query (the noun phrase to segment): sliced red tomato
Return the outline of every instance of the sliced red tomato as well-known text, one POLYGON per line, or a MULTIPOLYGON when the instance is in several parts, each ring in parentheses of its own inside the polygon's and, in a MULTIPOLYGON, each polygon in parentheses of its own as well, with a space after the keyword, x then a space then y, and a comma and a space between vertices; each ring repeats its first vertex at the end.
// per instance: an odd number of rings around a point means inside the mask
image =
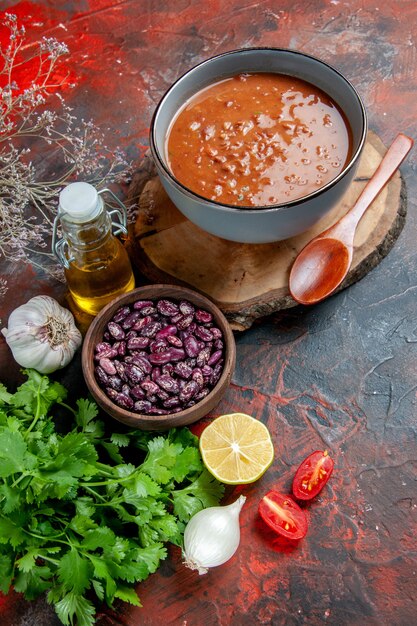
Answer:
POLYGON ((297 470, 293 480, 292 490, 295 497, 302 500, 309 500, 316 496, 322 489, 329 479, 333 471, 334 463, 327 451, 315 451, 306 458, 301 464, 297 470))
POLYGON ((267 525, 279 534, 292 539, 300 539, 306 535, 308 526, 306 514, 290 496, 281 494, 274 490, 267 493, 262 499, 259 504, 258 510, 260 515, 267 525))

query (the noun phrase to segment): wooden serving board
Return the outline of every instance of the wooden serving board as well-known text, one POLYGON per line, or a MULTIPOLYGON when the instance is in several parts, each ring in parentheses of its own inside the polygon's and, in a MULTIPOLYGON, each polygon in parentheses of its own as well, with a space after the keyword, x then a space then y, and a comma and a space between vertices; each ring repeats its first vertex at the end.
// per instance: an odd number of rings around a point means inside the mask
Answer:
MULTIPOLYGON (((299 251, 315 236, 336 222, 353 204, 369 178, 376 169, 386 149, 376 134, 369 132, 356 177, 340 203, 312 229, 300 235, 280 242, 264 244, 243 244, 227 241, 209 234, 193 224, 179 212, 169 199, 151 167, 133 179, 129 193, 131 199, 140 192, 137 217, 132 234, 130 252, 134 264, 141 275, 152 282, 186 285, 206 295, 220 307, 234 330, 244 330, 250 327, 255 319, 297 305, 288 292, 288 280, 290 268, 299 251)), ((404 225, 406 212, 406 193, 398 171, 368 210, 359 225, 356 235, 352 266, 340 289, 346 288, 364 276, 384 258, 394 244, 404 225)))

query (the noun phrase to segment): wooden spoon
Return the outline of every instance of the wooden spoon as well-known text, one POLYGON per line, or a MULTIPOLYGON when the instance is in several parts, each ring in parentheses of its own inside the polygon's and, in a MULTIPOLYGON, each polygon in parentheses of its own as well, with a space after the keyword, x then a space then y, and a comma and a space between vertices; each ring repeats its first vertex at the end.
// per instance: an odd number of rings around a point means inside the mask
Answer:
POLYGON ((400 133, 389 148, 376 171, 370 179, 352 208, 335 224, 317 236, 303 248, 297 257, 291 269, 289 281, 289 290, 294 300, 305 305, 314 304, 321 301, 333 293, 342 282, 348 272, 352 261, 354 236, 358 224, 363 214, 393 175, 411 149, 414 143, 412 139, 400 133))

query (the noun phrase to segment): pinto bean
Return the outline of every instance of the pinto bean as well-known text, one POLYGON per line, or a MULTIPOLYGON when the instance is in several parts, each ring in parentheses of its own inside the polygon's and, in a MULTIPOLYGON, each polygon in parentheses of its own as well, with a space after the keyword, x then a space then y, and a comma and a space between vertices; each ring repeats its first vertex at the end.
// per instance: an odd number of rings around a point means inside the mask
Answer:
POLYGON ((186 316, 190 315, 194 316, 195 308, 189 301, 183 300, 179 303, 179 309, 182 314, 186 316))
POLYGON ((147 395, 155 395, 159 390, 158 384, 157 384, 151 380, 143 380, 140 386, 145 391, 147 395))
POLYGON ((156 307, 159 312, 160 313, 165 316, 172 316, 177 314, 179 310, 178 305, 175 303, 169 300, 165 299, 162 299, 157 302, 156 307))
POLYGON ((191 315, 184 315, 176 322, 177 326, 178 329, 183 330, 189 328, 193 321, 193 315, 189 314, 191 315))
POLYGON ((220 339, 223 337, 222 332, 219 328, 215 327, 211 327, 210 330, 211 333, 213 338, 216 339, 220 339))
POLYGON ((206 397, 210 392, 210 389, 207 387, 203 387, 194 397, 195 401, 199 401, 206 397))
POLYGON ((172 408, 177 407, 180 405, 180 401, 179 398, 175 397, 171 397, 169 398, 163 402, 163 406, 166 408, 172 408))
POLYGON ((161 323, 157 321, 153 320, 140 330, 142 331, 141 332, 142 336, 147 337, 153 338, 161 328, 161 323))
POLYGON ((95 376, 98 382, 101 386, 106 386, 108 383, 108 376, 104 370, 99 364, 97 367, 96 365, 94 372, 95 372, 95 376))
POLYGON ((208 395, 219 379, 223 370, 224 354, 223 335, 219 328, 213 325, 213 317, 211 313, 195 306, 186 300, 182 300, 178 303, 168 299, 162 299, 157 301, 141 300, 119 308, 107 324, 102 340, 95 347, 94 359, 97 363, 94 370, 97 381, 111 400, 123 408, 143 414, 164 415, 173 414, 192 406, 208 395))
POLYGON ((151 322, 152 322, 152 317, 150 316, 146 316, 144 317, 139 319, 135 322, 133 326, 133 330, 138 331, 140 332, 141 330, 151 322))
POLYGON ((165 363, 169 363, 169 362, 182 360, 185 356, 184 350, 172 347, 163 352, 151 354, 149 356, 149 361, 153 364, 160 365, 165 363))
POLYGON ((108 381, 109 386, 118 391, 122 391, 122 383, 123 385, 121 378, 115 375, 113 376, 109 376, 108 381))
POLYGON ((128 329, 132 328, 141 315, 140 311, 134 311, 128 315, 124 318, 121 324, 122 328, 127 329, 128 329))
POLYGON ((119 308, 116 312, 113 317, 113 321, 117 323, 119 323, 122 321, 129 315, 130 311, 130 307, 128 306, 124 306, 119 308))
POLYGON ((177 375, 184 379, 188 379, 191 377, 192 373, 192 368, 186 363, 182 361, 179 362, 175 364, 174 370, 177 375))
POLYGON ((180 392, 179 396, 179 400, 184 403, 189 402, 198 392, 200 388, 195 380, 190 380, 184 386, 180 392))
POLYGON ((104 342, 100 342, 96 345, 94 350, 96 354, 107 351, 112 349, 112 347, 110 343, 106 342, 102 341, 104 342))
POLYGON ((99 362, 99 364, 104 371, 109 375, 115 375, 117 371, 115 366, 113 362, 108 358, 101 358, 99 362))
POLYGON ((102 349, 101 351, 97 352, 94 358, 99 361, 103 358, 111 359, 118 355, 118 350, 112 347, 107 348, 109 349, 102 349))
POLYGON ((167 409, 164 409, 153 406, 152 406, 150 410, 149 411, 150 414, 155 415, 167 415, 171 412, 167 409))
POLYGON ((200 351, 197 356, 197 366, 201 367, 207 363, 210 357, 210 350, 207 346, 201 350, 200 351))
POLYGON ((134 404, 135 411, 139 412, 137 413, 142 413, 147 414, 151 411, 152 407, 152 403, 148 400, 137 400, 134 404))
POLYGON ((198 385, 200 389, 204 386, 204 379, 202 371, 200 368, 195 368, 192 373, 192 378, 198 385))
POLYGON ((195 313, 195 317, 198 322, 202 323, 206 323, 206 324, 211 322, 213 318, 212 314, 209 312, 201 309, 197 309, 195 313))
POLYGON ((149 345, 150 341, 151 340, 147 337, 137 336, 129 338, 127 344, 127 348, 130 350, 138 350, 145 348, 149 345))
POLYGON ((132 396, 136 399, 144 399, 146 395, 144 390, 142 389, 140 385, 136 385, 130 389, 130 392, 132 396))
POLYGON ((133 406, 134 404, 132 399, 124 393, 118 392, 115 398, 115 402, 121 407, 125 409, 130 410, 133 406))
POLYGON ((197 326, 195 330, 195 335, 201 339, 205 342, 209 342, 212 341, 213 337, 212 333, 211 333, 210 329, 206 328, 202 326, 197 326))
POLYGON ((133 364, 128 364, 126 367, 126 374, 129 379, 133 384, 137 384, 139 382, 144 378, 145 374, 142 369, 140 369, 137 365, 133 364))
POLYGON ((198 354, 200 349, 199 348, 199 344, 197 340, 193 335, 186 336, 183 342, 184 344, 184 348, 187 354, 187 356, 192 357, 196 357, 198 354))
POLYGON ((156 353, 165 351, 168 347, 168 343, 166 339, 162 338, 158 338, 160 339, 156 339, 149 344, 149 348, 151 353, 156 353))
POLYGON ((111 321, 107 324, 108 331, 113 338, 117 340, 121 340, 125 338, 125 333, 123 329, 118 323, 111 321))
POLYGON ((161 369, 157 366, 153 368, 151 372, 151 378, 155 383, 161 374, 161 369))
POLYGON ((171 363, 166 363, 168 364, 164 364, 161 369, 162 374, 172 376, 172 375, 174 371, 174 365, 171 363))
POLYGON ((133 363, 138 367, 146 374, 150 374, 152 370, 152 366, 149 360, 144 356, 138 355, 134 355, 133 358, 133 363))
POLYGON ((168 335, 167 338, 166 337, 168 343, 173 346, 178 348, 182 348, 183 347, 183 343, 181 339, 175 335, 168 335))
POLYGON ((133 308, 136 310, 140 310, 144 308, 149 306, 153 306, 153 301, 149 300, 139 300, 135 302, 134 301, 133 308))
POLYGON ((158 379, 158 385, 164 390, 174 395, 178 394, 179 390, 179 386, 177 381, 173 378, 167 375, 161 375, 158 379))
POLYGON ((121 342, 120 340, 117 350, 119 356, 125 356, 127 351, 127 346, 126 341, 122 340, 121 342))
POLYGON ((163 338, 167 338, 168 336, 172 336, 177 334, 178 330, 176 326, 172 324, 169 324, 161 329, 156 335, 155 337, 156 339, 163 338))
POLYGON ((220 359, 222 356, 222 350, 217 350, 211 355, 207 362, 208 365, 211 366, 215 365, 220 359))
POLYGON ((115 359, 113 362, 114 365, 117 373, 120 378, 124 381, 128 380, 127 379, 126 370, 126 365, 122 362, 118 360, 115 359))

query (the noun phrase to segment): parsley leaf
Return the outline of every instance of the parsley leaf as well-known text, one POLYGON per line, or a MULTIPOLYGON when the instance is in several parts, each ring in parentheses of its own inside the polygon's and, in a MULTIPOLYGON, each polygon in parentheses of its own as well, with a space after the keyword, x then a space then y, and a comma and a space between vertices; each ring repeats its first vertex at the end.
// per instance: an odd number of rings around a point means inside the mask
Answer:
POLYGON ((36 462, 33 456, 28 454, 27 445, 22 434, 18 432, 13 432, 9 430, 3 430, 0 434, 0 478, 5 478, 15 473, 24 471, 33 468, 36 462))
POLYGON ((76 617, 77 626, 93 626, 95 622, 94 618, 95 612, 94 606, 90 601, 86 600, 83 596, 71 591, 65 595, 62 599, 55 604, 55 608, 58 616, 64 625, 67 626, 75 624, 74 617, 76 617))
POLYGON ((142 471, 147 473, 157 482, 161 484, 167 484, 172 477, 172 469, 176 462, 176 457, 182 450, 181 444, 173 444, 161 436, 149 441, 148 446, 149 452, 142 466, 142 471))
POLYGON ((186 428, 173 429, 160 434, 138 430, 107 434, 105 422, 100 420, 97 406, 88 399, 79 398, 73 408, 66 403, 67 391, 62 385, 29 368, 25 373, 28 379, 12 394, 0 382, 0 591, 6 594, 11 586, 30 600, 46 592, 48 601, 55 606, 56 612, 64 626, 93 626, 95 622, 94 596, 110 606, 116 598, 141 607, 134 585, 154 573, 167 554, 166 542, 181 545, 184 523, 201 508, 218 504, 225 488, 204 469, 198 447, 198 439, 186 428), (54 413, 56 405, 68 412, 67 429, 56 430, 54 413))
POLYGON ((7 390, 5 386, 1 383, 0 384, 0 406, 11 403, 12 395, 7 390))
POLYGON ((205 469, 191 484, 181 489, 174 491, 172 494, 174 502, 174 511, 181 521, 188 522, 191 517, 204 508, 216 506, 224 493, 224 486, 220 483, 205 469))
POLYGON ((25 536, 21 527, 18 520, 16 521, 7 517, 2 516, 0 519, 0 544, 5 544, 9 543, 15 548, 24 543, 25 541, 25 536))
POLYGON ((46 415, 51 405, 56 402, 61 401, 66 398, 67 392, 65 388, 57 382, 53 382, 46 376, 40 374, 36 371, 32 369, 23 370, 28 375, 28 380, 19 387, 12 399, 12 403, 17 407, 23 407, 28 414, 38 415, 46 415))
POLYGON ((136 592, 133 588, 119 585, 115 593, 115 597, 119 598, 126 602, 128 602, 133 605, 141 607, 142 605, 138 597, 136 592))
POLYGON ((47 566, 34 566, 29 572, 19 572, 15 578, 13 584, 15 591, 24 593, 26 599, 30 600, 34 599, 49 588, 51 584, 50 580, 51 574, 51 569, 47 566))
POLYGON ((3 594, 7 594, 11 585, 13 576, 13 561, 12 554, 4 553, 0 555, 0 590, 3 594))
POLYGON ((130 441, 129 435, 123 434, 112 433, 111 436, 111 442, 120 447, 125 447, 129 445, 130 441))
POLYGON ((81 427, 83 431, 88 431, 88 427, 93 425, 91 423, 98 414, 98 409, 96 404, 86 399, 78 399, 76 405, 77 403, 76 421, 77 425, 81 427))
POLYGON ((58 569, 58 577, 66 591, 73 591, 78 594, 81 594, 90 587, 90 579, 92 572, 92 567, 90 562, 82 556, 76 548, 73 547, 61 558, 58 569))

